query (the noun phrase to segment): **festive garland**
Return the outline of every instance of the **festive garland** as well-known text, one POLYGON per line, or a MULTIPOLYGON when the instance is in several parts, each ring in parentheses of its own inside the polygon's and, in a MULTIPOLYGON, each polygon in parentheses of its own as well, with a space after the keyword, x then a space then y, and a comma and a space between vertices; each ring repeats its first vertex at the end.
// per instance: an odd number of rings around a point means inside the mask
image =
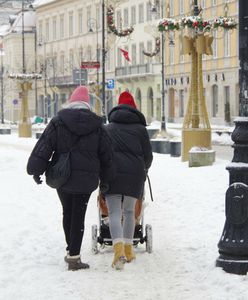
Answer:
POLYGON ((179 30, 180 28, 180 24, 177 20, 170 18, 164 18, 160 20, 158 25, 158 29, 161 33, 162 31, 179 30))
POLYGON ((189 17, 184 17, 182 18, 180 23, 181 27, 186 28, 186 27, 195 29, 199 29, 201 31, 206 31, 211 29, 211 24, 209 21, 205 20, 204 20, 199 16, 187 16, 189 17))
POLYGON ((155 50, 153 52, 149 52, 143 51, 143 53, 145 56, 152 57, 156 55, 160 52, 160 39, 158 36, 155 40, 155 50))
POLYGON ((225 29, 233 29, 237 27, 237 23, 235 19, 233 18, 228 17, 224 17, 220 16, 221 17, 217 17, 213 20, 212 24, 213 28, 223 27, 225 29))
POLYGON ((114 10, 112 6, 109 6, 107 9, 107 23, 109 31, 120 37, 124 37, 130 35, 134 30, 134 28, 132 27, 124 29, 120 31, 118 31, 114 23, 114 10))

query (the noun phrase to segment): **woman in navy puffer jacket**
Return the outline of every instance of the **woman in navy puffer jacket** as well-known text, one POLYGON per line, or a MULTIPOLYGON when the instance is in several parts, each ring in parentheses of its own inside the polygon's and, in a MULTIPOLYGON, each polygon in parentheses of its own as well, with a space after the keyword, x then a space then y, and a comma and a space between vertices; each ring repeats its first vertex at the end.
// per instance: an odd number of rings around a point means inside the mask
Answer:
POLYGON ((105 196, 109 213, 110 230, 115 254, 112 266, 118 269, 123 268, 125 260, 129 262, 135 258, 132 246, 135 226, 135 208, 136 200, 142 197, 147 172, 151 165, 153 157, 149 137, 146 128, 146 121, 144 116, 141 112, 137 110, 133 97, 129 92, 124 92, 120 94, 118 106, 114 107, 109 114, 108 118, 109 123, 106 127, 108 133, 111 138, 114 155, 115 178, 107 183, 102 191, 105 196))

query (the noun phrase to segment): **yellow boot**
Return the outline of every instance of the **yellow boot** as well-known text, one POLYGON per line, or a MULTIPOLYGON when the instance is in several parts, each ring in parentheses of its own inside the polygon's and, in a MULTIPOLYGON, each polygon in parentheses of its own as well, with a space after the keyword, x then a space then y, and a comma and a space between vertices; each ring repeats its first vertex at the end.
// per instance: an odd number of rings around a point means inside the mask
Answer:
POLYGON ((130 262, 136 258, 135 254, 133 250, 133 246, 130 244, 125 244, 124 249, 127 262, 130 262))
POLYGON ((126 261, 124 251, 124 244, 121 242, 117 242, 119 243, 114 244, 113 249, 114 247, 114 258, 112 263, 112 267, 116 269, 117 270, 122 270, 124 268, 124 264, 126 261))

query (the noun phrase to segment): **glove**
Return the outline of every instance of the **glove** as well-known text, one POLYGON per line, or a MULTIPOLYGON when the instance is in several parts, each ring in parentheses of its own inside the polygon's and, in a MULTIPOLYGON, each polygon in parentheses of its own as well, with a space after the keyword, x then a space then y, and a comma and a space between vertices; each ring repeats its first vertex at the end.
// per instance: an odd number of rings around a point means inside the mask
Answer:
POLYGON ((33 177, 34 181, 38 184, 42 184, 42 181, 40 175, 34 175, 33 177))

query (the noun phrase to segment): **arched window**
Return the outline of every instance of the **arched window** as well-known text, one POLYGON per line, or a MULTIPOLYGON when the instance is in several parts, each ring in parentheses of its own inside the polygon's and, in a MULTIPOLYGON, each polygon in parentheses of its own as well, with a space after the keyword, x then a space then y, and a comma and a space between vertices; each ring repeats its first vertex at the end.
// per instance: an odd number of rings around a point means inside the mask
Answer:
POLYGON ((153 120, 152 119, 154 116, 154 111, 153 106, 154 108, 153 101, 154 103, 153 98, 153 90, 150 86, 148 89, 147 96, 147 116, 149 120, 153 120))

